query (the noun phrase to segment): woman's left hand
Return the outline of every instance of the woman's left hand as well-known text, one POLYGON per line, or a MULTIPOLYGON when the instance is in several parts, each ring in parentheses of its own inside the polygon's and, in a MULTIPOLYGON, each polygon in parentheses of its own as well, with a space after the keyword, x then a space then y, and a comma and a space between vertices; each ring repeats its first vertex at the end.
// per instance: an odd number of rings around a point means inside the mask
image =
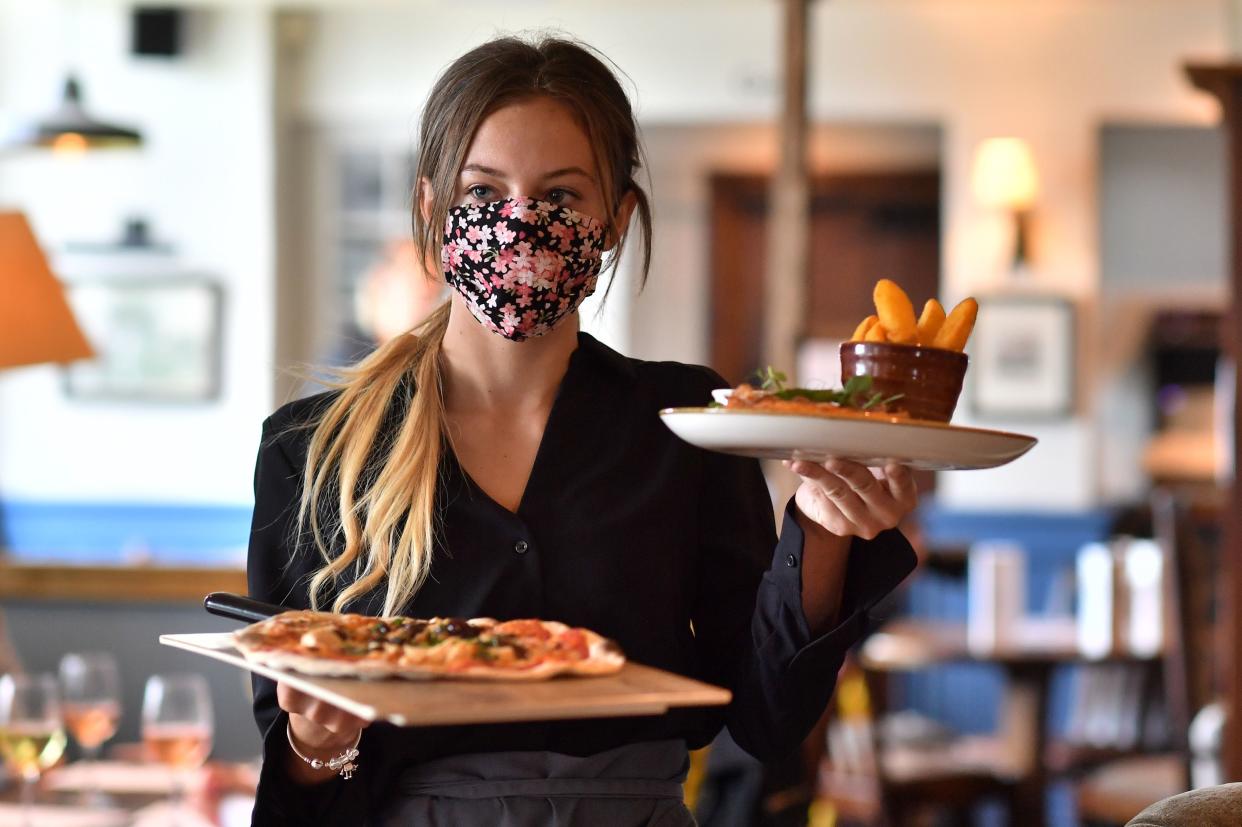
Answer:
POLYGON ((885 530, 896 527, 918 504, 918 495, 912 473, 907 466, 894 463, 875 469, 843 459, 831 459, 821 464, 807 461, 784 461, 785 466, 801 477, 802 481, 795 495, 796 505, 805 516, 832 534, 839 537, 856 536, 869 541, 885 530))

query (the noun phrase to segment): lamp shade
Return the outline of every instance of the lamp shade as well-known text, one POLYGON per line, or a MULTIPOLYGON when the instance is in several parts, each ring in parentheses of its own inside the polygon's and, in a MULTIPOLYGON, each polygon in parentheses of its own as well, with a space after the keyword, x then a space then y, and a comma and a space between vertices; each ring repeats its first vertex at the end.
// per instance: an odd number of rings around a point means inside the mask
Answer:
POLYGON ((142 142, 141 134, 136 130, 98 119, 89 114, 84 107, 81 83, 72 75, 66 79, 59 107, 46 117, 17 132, 12 138, 13 144, 49 148, 56 152, 73 153, 97 149, 138 147, 142 142))
POLYGON ((972 176, 972 188, 977 199, 985 206, 1022 210, 1029 208, 1033 203, 1038 191, 1038 177, 1032 154, 1026 143, 1019 138, 1001 137, 983 141, 976 152, 972 176))
POLYGON ((23 214, 16 212, 0 212, 0 369, 45 363, 65 363, 93 356, 93 351, 78 326, 66 301, 62 287, 51 271, 23 214))

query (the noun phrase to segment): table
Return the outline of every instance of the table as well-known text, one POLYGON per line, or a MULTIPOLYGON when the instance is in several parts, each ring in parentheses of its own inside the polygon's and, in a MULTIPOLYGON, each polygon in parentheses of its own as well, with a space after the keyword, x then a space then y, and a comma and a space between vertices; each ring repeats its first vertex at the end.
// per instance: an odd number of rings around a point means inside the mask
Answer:
MULTIPOLYGON (((912 671, 939 664, 969 662, 998 664, 1006 670, 1007 683, 1001 727, 1002 737, 1015 757, 1011 764, 1016 770, 1014 805, 1015 826, 1043 827, 1046 822, 1044 801, 1047 775, 1043 759, 1047 748, 1047 722, 1050 678, 1057 665, 1077 663, 1098 663, 1109 659, 1089 658, 1078 651, 1074 618, 1029 618, 1002 644, 987 651, 973 651, 968 644, 966 625, 962 622, 904 619, 889 622, 869 638, 861 648, 860 661, 865 669, 877 672, 912 671)), ((1112 659, 1154 660, 1122 654, 1112 659)))
MULTIPOLYGON (((76 762, 49 770, 40 781, 34 824, 48 827, 147 827, 169 823, 168 798, 175 782, 173 770, 163 766, 130 761, 108 760, 100 762, 76 762), (107 809, 83 802, 82 794, 85 789, 100 789, 111 801, 107 809)), ((212 762, 192 774, 186 784, 185 811, 178 813, 176 821, 186 827, 217 827, 224 824, 248 823, 258 770, 253 763, 212 762)), ((15 782, 0 788, 0 827, 22 824, 19 800, 20 786, 15 782)))

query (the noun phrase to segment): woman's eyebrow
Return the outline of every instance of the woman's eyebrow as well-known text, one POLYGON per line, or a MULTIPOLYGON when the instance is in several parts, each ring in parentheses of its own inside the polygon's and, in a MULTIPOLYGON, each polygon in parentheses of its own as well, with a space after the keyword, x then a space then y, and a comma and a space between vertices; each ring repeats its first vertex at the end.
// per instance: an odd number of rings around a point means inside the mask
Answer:
POLYGON ((504 176, 502 172, 493 168, 478 164, 465 164, 461 170, 462 173, 475 172, 498 178, 503 178, 504 176))
POLYGON ((579 175, 593 181, 594 177, 581 167, 575 166, 571 166, 551 171, 547 173, 543 176, 543 180, 549 179, 566 175, 579 175))

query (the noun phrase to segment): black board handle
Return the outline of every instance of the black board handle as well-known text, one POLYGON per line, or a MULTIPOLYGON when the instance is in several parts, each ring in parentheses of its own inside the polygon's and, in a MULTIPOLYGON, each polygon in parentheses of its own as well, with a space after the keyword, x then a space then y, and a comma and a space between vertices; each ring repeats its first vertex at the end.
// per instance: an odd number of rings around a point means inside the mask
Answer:
POLYGON ((205 596, 203 605, 206 611, 212 614, 246 622, 259 622, 287 610, 285 607, 254 600, 244 596, 226 592, 214 592, 205 596))

